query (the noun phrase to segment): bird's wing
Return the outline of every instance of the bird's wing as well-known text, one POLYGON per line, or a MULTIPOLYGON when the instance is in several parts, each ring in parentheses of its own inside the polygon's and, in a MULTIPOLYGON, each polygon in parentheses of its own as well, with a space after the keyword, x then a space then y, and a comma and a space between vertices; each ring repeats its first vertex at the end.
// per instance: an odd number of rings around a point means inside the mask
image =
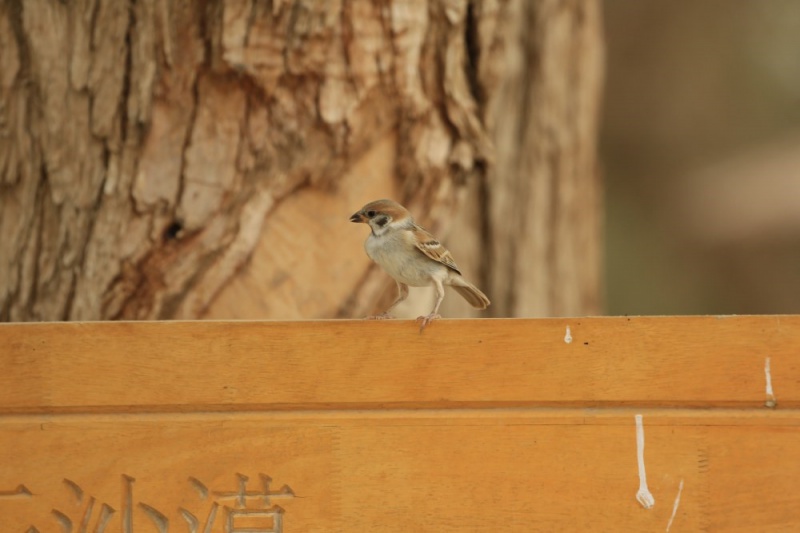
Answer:
POLYGON ((431 259, 440 263, 460 274, 461 273, 450 252, 437 240, 428 232, 419 226, 415 225, 410 229, 413 235, 416 248, 431 259))

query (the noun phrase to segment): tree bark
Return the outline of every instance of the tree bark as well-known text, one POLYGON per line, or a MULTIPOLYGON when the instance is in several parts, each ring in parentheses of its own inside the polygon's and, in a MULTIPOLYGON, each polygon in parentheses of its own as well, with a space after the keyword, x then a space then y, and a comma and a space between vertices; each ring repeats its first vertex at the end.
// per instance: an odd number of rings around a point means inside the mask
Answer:
MULTIPOLYGON (((388 297, 395 284, 368 261, 362 249, 365 229, 348 224, 347 216, 369 200, 390 196, 405 204, 427 228, 446 240, 465 272, 493 298, 492 316, 596 313, 599 306, 599 196, 595 156, 602 63, 599 0, 343 0, 324 2, 306 0, 173 2, 100 0, 8 0, 0 5, 0 314, 2 320, 70 320, 172 318, 313 318, 362 316, 388 297)), ((465 314, 464 307, 449 303, 453 315, 465 314)))

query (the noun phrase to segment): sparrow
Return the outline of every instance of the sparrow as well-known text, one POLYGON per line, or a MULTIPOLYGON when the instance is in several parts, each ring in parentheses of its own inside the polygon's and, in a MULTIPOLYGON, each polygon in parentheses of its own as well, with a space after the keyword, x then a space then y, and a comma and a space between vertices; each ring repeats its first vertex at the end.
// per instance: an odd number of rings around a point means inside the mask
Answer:
POLYGON ((398 203, 386 198, 368 203, 349 218, 351 222, 368 224, 372 231, 365 242, 365 249, 368 256, 385 270, 397 283, 398 297, 386 311, 379 315, 368 318, 379 319, 392 318, 390 311, 407 298, 409 293, 409 286, 420 287, 432 285, 436 291, 436 303, 428 315, 417 317, 421 322, 420 332, 435 319, 442 318, 437 312, 444 298, 444 285, 452 286, 475 309, 485 309, 490 305, 490 301, 485 294, 463 277, 450 252, 426 230, 416 224, 408 210, 398 203))

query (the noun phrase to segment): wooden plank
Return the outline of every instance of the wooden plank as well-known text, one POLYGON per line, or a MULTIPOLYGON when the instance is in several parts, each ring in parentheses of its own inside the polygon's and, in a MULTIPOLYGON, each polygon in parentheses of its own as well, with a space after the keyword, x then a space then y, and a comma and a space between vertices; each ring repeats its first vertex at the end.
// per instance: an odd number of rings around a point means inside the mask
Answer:
POLYGON ((0 324, 0 532, 92 531, 126 533, 192 531, 238 533, 249 529, 282 533, 328 531, 637 531, 765 531, 800 530, 800 412, 798 408, 800 316, 760 317, 753 316, 441 321, 419 335, 412 322, 215 322, 0 324), (645 509, 638 500, 640 451, 653 508, 645 509), (767 408, 767 360, 777 408, 767 408), (641 415, 641 445, 637 439, 637 415, 641 415))
POLYGON ((16 324, 0 325, 0 408, 4 413, 300 409, 555 406, 596 406, 755 407, 765 405, 765 360, 770 358, 772 383, 781 406, 796 408, 800 399, 800 325, 799 316, 740 316, 732 317, 664 317, 519 320, 442 320, 420 334, 410 321, 234 322, 149 322, 16 324), (565 342, 566 327, 570 328, 571 343, 565 342))
MULTIPOLYGON (((298 413, 287 412, 278 421, 265 414, 230 418, 223 413, 124 415, 25 415, 7 423, 0 419, 0 509, 5 531, 24 533, 32 525, 43 531, 57 531, 58 519, 53 510, 63 513, 77 526, 86 514, 91 497, 96 499, 89 515, 91 528, 100 518, 102 504, 112 508, 107 531, 157 531, 153 508, 169 520, 172 531, 187 531, 181 508, 193 514, 203 525, 215 503, 219 505, 212 531, 223 532, 226 514, 235 509, 238 491, 248 490, 246 509, 257 509, 264 489, 261 474, 272 477, 269 492, 278 492, 262 508, 280 504, 284 511, 282 531, 664 531, 683 483, 673 531, 793 531, 800 527, 800 446, 800 426, 761 426, 751 416, 749 425, 727 424, 705 425, 703 419, 685 410, 644 412, 646 477, 656 505, 647 511, 637 502, 638 474, 634 416, 615 415, 602 425, 585 424, 586 414, 568 409, 557 423, 544 423, 534 409, 521 409, 510 418, 485 416, 456 419, 443 415, 420 423, 411 417, 363 416, 333 417, 330 411, 298 422, 298 413), (12 494, 22 484, 32 495, 12 494), (126 530, 124 518, 129 510, 132 527, 126 530), (279 491, 286 484, 295 496, 279 491), (192 479, 208 490, 206 497, 192 479), (75 485, 84 493, 80 502, 75 485)), ((736 409, 726 415, 736 419, 736 409)))

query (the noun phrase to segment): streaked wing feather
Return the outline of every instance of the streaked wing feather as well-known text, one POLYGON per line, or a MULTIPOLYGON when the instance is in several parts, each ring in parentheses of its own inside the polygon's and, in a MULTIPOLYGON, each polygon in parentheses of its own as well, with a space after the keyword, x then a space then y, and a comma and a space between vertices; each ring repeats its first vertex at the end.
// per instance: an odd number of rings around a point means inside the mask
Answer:
POLYGON ((415 225, 411 230, 414 234, 416 247, 424 254, 431 259, 440 263, 460 274, 461 273, 450 252, 437 240, 428 232, 419 226, 415 225))

